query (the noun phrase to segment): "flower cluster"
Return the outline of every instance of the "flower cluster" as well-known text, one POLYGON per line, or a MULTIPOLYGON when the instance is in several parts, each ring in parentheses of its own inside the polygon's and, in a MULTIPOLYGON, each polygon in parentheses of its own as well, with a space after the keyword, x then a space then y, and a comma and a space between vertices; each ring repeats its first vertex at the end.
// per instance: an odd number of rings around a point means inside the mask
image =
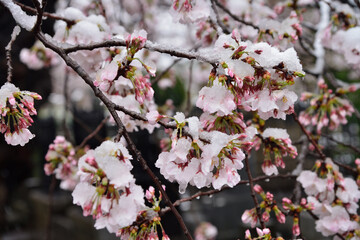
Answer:
POLYGON ((298 38, 298 37, 302 35, 302 28, 300 24, 302 17, 298 15, 295 11, 292 11, 289 16, 285 19, 281 21, 270 19, 264 19, 259 23, 260 31, 259 35, 259 39, 268 39, 267 37, 275 39, 273 44, 275 45, 277 44, 282 45, 281 41, 285 39, 289 41, 294 43, 298 38))
MULTIPOLYGON (((282 52, 266 43, 262 42, 253 44, 249 41, 245 42, 241 41, 240 36, 235 30, 231 35, 221 35, 215 44, 216 52, 222 67, 227 73, 227 75, 219 75, 218 80, 224 88, 233 94, 226 93, 226 106, 227 112, 219 114, 229 114, 228 112, 235 109, 230 100, 234 101, 237 107, 246 111, 257 111, 261 118, 265 120, 271 117, 285 119, 287 114, 293 113, 293 104, 297 99, 297 95, 284 87, 294 84, 294 79, 299 76, 304 76, 301 65, 294 49, 290 48, 282 52)), ((202 90, 204 94, 212 92, 216 91, 218 84, 214 84, 212 91, 210 89, 202 90)), ((209 112, 214 112, 214 109, 209 112)))
POLYGON ((136 185, 134 177, 130 172, 132 165, 130 161, 132 158, 127 149, 120 143, 115 143, 111 141, 106 141, 94 150, 90 150, 83 156, 79 159, 78 168, 78 174, 80 178, 80 182, 76 186, 72 194, 73 198, 73 203, 82 206, 84 216, 92 215, 95 220, 96 218, 95 227, 99 229, 106 227, 109 232, 116 232, 120 229, 130 225, 135 221, 138 213, 144 209, 144 194, 142 188, 136 185))
MULTIPOLYGON (((264 173, 269 176, 273 174, 277 175, 278 171, 277 167, 285 168, 285 164, 283 160, 283 156, 287 156, 288 155, 293 158, 296 158, 297 154, 296 147, 291 144, 291 140, 286 130, 287 129, 271 128, 266 128, 261 135, 258 135, 261 139, 264 145, 263 149, 264 155, 264 161, 261 167, 264 173), (274 161, 275 165, 273 164, 271 156, 272 154, 274 157, 274 161)), ((255 148, 258 149, 260 144, 255 148)))
POLYGON ((44 166, 45 173, 48 175, 55 174, 57 179, 61 180, 60 187, 66 190, 73 190, 78 182, 79 180, 77 175, 78 167, 77 168, 79 158, 83 154, 82 151, 76 151, 72 144, 66 140, 63 136, 57 136, 52 144, 49 145, 49 149, 44 159, 48 162, 44 166))
POLYGON ((354 109, 347 99, 340 97, 347 92, 355 90, 356 89, 350 88, 347 90, 342 89, 338 89, 335 93, 330 89, 328 87, 323 78, 318 81, 318 85, 320 90, 319 94, 304 92, 301 97, 301 101, 310 101, 310 106, 306 110, 301 112, 299 116, 299 120, 304 126, 311 125, 316 126, 318 134, 320 133, 322 128, 329 126, 329 129, 334 130, 341 124, 346 124, 347 122, 346 116, 351 116, 354 111, 354 109))
POLYGON ((359 233, 360 225, 358 221, 359 217, 357 214, 358 206, 358 202, 360 198, 360 192, 356 183, 352 178, 344 178, 342 174, 339 171, 338 167, 334 165, 332 161, 329 158, 325 161, 317 161, 314 167, 314 171, 303 171, 297 179, 302 185, 305 191, 308 196, 307 201, 314 205, 313 213, 320 219, 316 221, 316 230, 320 232, 325 236, 330 236, 335 234, 339 234, 346 238, 355 236, 360 237, 359 233))
POLYGON ((354 9, 345 4, 334 2, 332 6, 336 11, 333 15, 330 22, 328 26, 323 32, 322 42, 324 45, 341 54, 344 56, 344 60, 355 68, 359 69, 360 57, 360 50, 359 39, 360 27, 355 25, 357 21, 356 14, 354 9))
MULTIPOLYGON (((97 71, 94 84, 100 88, 108 97, 114 103, 134 112, 139 113, 145 113, 157 109, 153 99, 154 91, 151 85, 149 77, 143 75, 140 69, 144 68, 150 76, 155 76, 155 68, 145 63, 135 55, 145 46, 147 33, 143 30, 141 30, 127 36, 126 41, 126 49, 113 49, 111 57, 105 62, 103 67, 97 71)), ((152 133, 154 126, 133 119, 129 116, 119 111, 118 113, 128 131, 138 130, 138 125, 142 128, 146 128, 152 133)))
MULTIPOLYGON (((280 210, 276 204, 276 200, 275 202, 274 197, 270 192, 266 192, 262 189, 260 185, 255 185, 254 187, 254 191, 258 194, 260 195, 263 200, 259 205, 261 211, 262 210, 264 211, 261 215, 262 221, 267 222, 269 221, 270 217, 270 213, 273 211, 279 223, 285 223, 285 217, 284 213, 280 210)), ((250 223, 252 228, 255 227, 256 224, 258 220, 258 217, 256 208, 253 208, 249 210, 245 210, 242 216, 242 221, 245 223, 250 223)))
POLYGON ((1 115, 0 126, 1 133, 5 134, 5 139, 8 144, 14 145, 19 145, 23 146, 30 141, 34 136, 27 128, 32 125, 33 121, 32 116, 38 114, 34 106, 34 99, 41 100, 41 96, 37 93, 26 91, 22 91, 11 83, 5 83, 0 89, 0 111, 1 115))
POLYGON ((156 164, 162 174, 170 181, 177 181, 179 184, 179 191, 183 193, 189 183, 199 188, 211 185, 216 189, 221 189, 222 186, 227 185, 231 187, 235 186, 240 180, 240 176, 237 171, 243 168, 243 161, 245 155, 242 149, 246 151, 250 149, 252 144, 249 141, 253 138, 245 134, 228 135, 224 133, 217 131, 206 132, 202 130, 199 119, 195 117, 187 118, 181 113, 177 113, 174 117, 177 128, 172 134, 170 151, 165 151, 160 154, 156 164), (187 123, 188 127, 185 135, 184 128, 187 123))
POLYGON ((292 229, 293 235, 298 236, 300 235, 299 216, 302 211, 306 210, 310 211, 314 209, 314 208, 313 204, 307 202, 305 198, 302 198, 299 205, 294 204, 291 200, 287 198, 283 198, 282 201, 282 205, 285 210, 288 211, 288 215, 292 215, 293 217, 293 225, 292 229))
MULTIPOLYGON (((162 199, 161 191, 158 198, 155 195, 155 191, 154 187, 150 186, 145 195, 147 202, 151 204, 153 207, 139 212, 136 221, 133 225, 120 229, 117 234, 122 240, 135 240, 150 239, 159 240, 158 226, 161 230, 162 240, 168 240, 170 239, 166 233, 161 223, 161 219, 159 215, 160 207, 160 203, 162 199)), ((163 186, 163 187, 165 191, 165 187, 163 186)))

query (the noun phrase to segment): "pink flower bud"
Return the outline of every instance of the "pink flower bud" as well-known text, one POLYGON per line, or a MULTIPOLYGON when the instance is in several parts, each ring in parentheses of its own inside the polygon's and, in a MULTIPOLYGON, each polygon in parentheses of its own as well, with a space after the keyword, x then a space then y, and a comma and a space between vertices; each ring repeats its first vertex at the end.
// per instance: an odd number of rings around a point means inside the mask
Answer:
POLYGON ((292 231, 295 236, 299 236, 300 234, 300 229, 298 224, 294 224, 292 228, 292 231))
POLYGON ((360 165, 360 158, 357 158, 355 161, 356 166, 357 165, 360 165))
POLYGON ((263 192, 263 190, 261 186, 257 184, 254 186, 254 191, 259 194, 262 192, 263 192))
POLYGON ((248 228, 245 232, 245 239, 251 239, 251 234, 249 229, 248 228))
POLYGON ((264 227, 263 232, 265 235, 270 234, 270 229, 266 228, 265 229, 264 227))
POLYGON ((269 212, 265 211, 265 213, 264 211, 262 215, 262 219, 264 222, 268 222, 270 217, 270 216, 269 212))
POLYGON ((282 200, 283 204, 285 203, 288 204, 292 204, 292 201, 288 198, 284 197, 282 200))
POLYGON ((97 163, 94 157, 92 157, 90 156, 86 158, 85 161, 87 163, 91 166, 97 169, 98 168, 99 168, 97 163))
POLYGON ((259 237, 262 237, 264 234, 262 230, 258 228, 256 228, 257 233, 259 237))

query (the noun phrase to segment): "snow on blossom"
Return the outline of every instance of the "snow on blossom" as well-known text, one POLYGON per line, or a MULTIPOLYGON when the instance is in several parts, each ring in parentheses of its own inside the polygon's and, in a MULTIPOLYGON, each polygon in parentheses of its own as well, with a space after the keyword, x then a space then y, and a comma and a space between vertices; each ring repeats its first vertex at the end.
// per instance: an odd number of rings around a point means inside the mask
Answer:
POLYGON ((247 111, 258 111, 260 117, 266 120, 271 117, 285 119, 287 114, 292 113, 297 96, 294 92, 287 89, 285 87, 294 83, 294 79, 304 75, 300 61, 294 48, 290 48, 283 52, 274 47, 272 47, 267 43, 262 42, 253 44, 249 41, 243 42, 233 31, 233 35, 221 35, 215 44, 214 57, 218 59, 227 74, 219 76, 219 81, 229 89, 234 94, 238 107, 247 111))
POLYGON ((110 37, 108 31, 109 27, 106 22, 103 16, 99 15, 91 15, 79 21, 69 29, 67 40, 66 42, 71 44, 75 44, 79 43, 86 44, 93 42, 97 42, 101 41, 110 37))
POLYGON ((331 48, 334 50, 343 54, 346 62, 353 65, 354 67, 358 67, 360 64, 360 27, 354 27, 344 31, 345 30, 340 30, 335 33, 332 38, 331 44, 331 48))
POLYGON ((80 177, 80 181, 76 186, 72 194, 74 204, 80 205, 83 209, 84 216, 91 215, 96 219, 95 226, 98 229, 106 227, 111 232, 116 232, 120 229, 129 225, 136 220, 137 213, 144 208, 144 194, 142 188, 136 185, 134 177, 130 172, 132 165, 130 161, 132 158, 128 151, 121 143, 117 143, 110 141, 106 141, 94 150, 89 150, 85 155, 81 157, 78 164, 79 168, 78 174, 80 177))
POLYGON ((217 113, 218 116, 222 116, 231 114, 233 110, 237 109, 234 100, 234 95, 224 86, 223 86, 216 81, 213 86, 209 87, 204 87, 200 90, 198 99, 196 103, 196 106, 202 109, 206 112, 213 113, 217 113))
POLYGON ((176 112, 176 116, 175 114, 174 118, 178 125, 179 124, 184 123, 185 121, 185 117, 184 113, 180 112, 176 112))
POLYGON ((205 20, 210 16, 210 7, 208 2, 204 0, 173 0, 173 3, 169 11, 173 18, 174 23, 175 22, 179 22, 184 24, 187 23, 193 23, 205 20))
POLYGON ((22 91, 11 83, 6 82, 0 89, 0 129, 1 133, 5 134, 5 139, 8 144, 14 145, 19 145, 23 146, 30 141, 34 136, 27 128, 33 123, 32 115, 36 115, 38 113, 34 107, 34 99, 41 100, 41 96, 36 93, 27 91, 22 91))
POLYGON ((126 38, 126 46, 128 50, 128 55, 129 53, 132 58, 135 54, 135 53, 142 49, 144 47, 147 40, 147 33, 145 30, 141 29, 142 30, 136 30, 131 34, 129 34, 126 38))
POLYGON ((36 16, 28 15, 21 9, 21 7, 16 4, 12 1, 6 0, 0 0, 3 5, 7 8, 8 8, 16 22, 18 24, 23 28, 24 28, 28 31, 31 31, 34 26, 36 22, 37 17, 36 16))
POLYGON ((266 128, 262 134, 263 137, 266 138, 273 137, 277 139, 285 139, 289 138, 289 134, 287 133, 286 129, 274 128, 266 128))
POLYGON ((266 128, 262 134, 262 141, 264 145, 263 149, 264 155, 264 161, 262 165, 262 171, 267 175, 275 174, 275 175, 279 173, 276 167, 286 168, 283 159, 284 156, 289 156, 293 158, 297 157, 297 151, 296 147, 291 144, 291 140, 286 130, 287 129, 271 128, 266 128), (272 162, 272 155, 274 156, 274 160, 275 166, 272 162))
POLYGON ((279 21, 271 19, 262 19, 259 24, 259 27, 262 32, 271 31, 273 36, 274 36, 275 40, 273 44, 277 44, 282 45, 282 44, 278 42, 282 40, 288 39, 287 41, 293 42, 297 40, 300 35, 302 34, 302 30, 299 19, 298 18, 296 13, 292 12, 287 18, 281 21, 279 21))

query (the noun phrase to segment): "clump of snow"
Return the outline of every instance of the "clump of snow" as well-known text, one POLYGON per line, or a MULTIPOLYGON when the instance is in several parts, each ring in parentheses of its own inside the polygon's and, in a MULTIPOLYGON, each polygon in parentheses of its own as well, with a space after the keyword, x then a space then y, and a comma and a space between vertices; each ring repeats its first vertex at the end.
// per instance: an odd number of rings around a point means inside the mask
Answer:
POLYGON ((7 8, 8 8, 11 13, 13 17, 19 26, 20 25, 23 29, 24 27, 27 31, 31 31, 34 26, 36 22, 37 17, 35 16, 30 16, 25 13, 21 8, 20 6, 16 5, 13 1, 5 0, 0 0, 3 5, 7 8))

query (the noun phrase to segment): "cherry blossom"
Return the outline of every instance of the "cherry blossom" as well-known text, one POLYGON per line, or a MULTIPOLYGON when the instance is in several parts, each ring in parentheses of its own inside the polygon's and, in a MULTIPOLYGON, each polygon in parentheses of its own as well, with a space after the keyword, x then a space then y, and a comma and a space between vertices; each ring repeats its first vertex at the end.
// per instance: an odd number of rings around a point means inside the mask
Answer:
POLYGON ((116 232, 120 229, 129 225, 136 220, 137 213, 144 208, 144 194, 142 188, 136 185, 133 176, 130 172, 132 166, 130 161, 132 158, 125 147, 120 143, 115 143, 110 141, 106 141, 94 150, 90 150, 83 156, 79 160, 78 169, 78 174, 80 177, 80 181, 76 186, 72 194, 74 204, 80 205, 83 209, 84 216, 91 215, 96 219, 95 226, 98 229, 106 227, 111 232, 116 232))
POLYGON ((45 157, 45 161, 49 162, 44 165, 45 174, 49 175, 54 173, 57 179, 61 180, 60 188, 67 190, 74 190, 75 187, 79 180, 77 173, 78 169, 77 165, 78 161, 78 158, 81 153, 77 153, 75 149, 70 142, 66 141, 63 136, 57 136, 55 139, 53 144, 50 144, 49 149, 45 157))
POLYGON ((31 92, 27 91, 22 91, 11 83, 5 83, 0 89, 0 101, 1 119, 0 126, 1 132, 5 134, 5 139, 8 144, 13 145, 19 145, 23 146, 31 140, 35 136, 27 128, 34 122, 31 116, 38 114, 34 106, 34 99, 41 100, 41 96, 36 93, 31 92))

